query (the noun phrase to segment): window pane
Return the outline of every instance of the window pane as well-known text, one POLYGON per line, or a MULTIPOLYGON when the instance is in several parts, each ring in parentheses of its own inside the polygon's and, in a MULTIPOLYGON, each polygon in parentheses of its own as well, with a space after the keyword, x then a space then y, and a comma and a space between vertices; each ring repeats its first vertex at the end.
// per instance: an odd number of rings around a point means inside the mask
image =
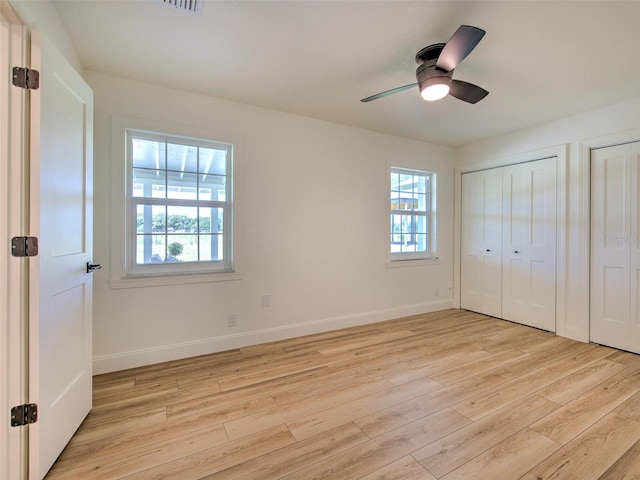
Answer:
POLYGON ((399 176, 400 181, 399 186, 399 190, 405 192, 412 192, 414 188, 413 187, 413 175, 401 174, 399 176))
POLYGON ((223 238, 221 234, 214 234, 212 235, 204 234, 199 235, 200 241, 200 261, 221 261, 224 259, 223 252, 223 238))
POLYGON ((134 197, 155 198, 165 198, 165 188, 166 176, 164 171, 161 171, 133 168, 132 190, 132 194, 134 197))
POLYGON ((226 175, 226 156, 227 152, 226 150, 205 148, 200 147, 199 150, 199 167, 198 172, 205 174, 222 175, 222 176, 226 175))
POLYGON ((402 220, 401 231, 403 233, 408 233, 413 232, 413 216, 407 215, 403 215, 401 216, 402 220))
POLYGON ((137 233, 162 233, 166 231, 166 206, 150 205, 139 205, 136 206, 137 216, 137 233))
POLYGON ((415 210, 417 211, 426 212, 429 206, 429 200, 427 195, 425 194, 417 194, 416 197, 417 202, 416 200, 415 210))
POLYGON ((199 233, 212 233, 212 217, 214 209, 208 208, 199 208, 199 233))
POLYGON ((414 230, 412 230, 416 233, 422 233, 420 234, 428 233, 427 228, 428 224, 427 217, 423 216, 416 216, 414 219, 414 230))
POLYGON ((175 199, 182 199, 197 200, 197 174, 193 173, 186 173, 167 171, 168 183, 167 182, 168 193, 168 198, 175 199))
POLYGON ((402 228, 401 229, 402 221, 402 215, 391 215, 391 238, 392 236, 391 242, 396 244, 400 244, 402 240, 401 234, 402 228))
POLYGON ((222 233, 223 208, 209 208, 201 207, 199 210, 199 233, 222 233))
POLYGON ((400 232, 410 234, 417 233, 428 233, 427 230, 428 221, 426 216, 420 215, 397 215, 394 217, 401 217, 401 223, 400 232))
POLYGON ((167 209, 167 233, 197 233, 197 207, 175 206, 169 206, 167 209))
POLYGON ((399 208, 399 199, 400 197, 398 192, 392 191, 390 193, 390 206, 391 210, 398 210, 399 208))
POLYGON ((417 176, 414 176, 415 187, 415 191, 422 194, 426 193, 426 176, 419 175, 415 175, 417 176))
POLYGON ((400 181, 399 174, 395 172, 391 172, 391 190, 398 190, 399 188, 400 181))
POLYGON ((197 235, 168 234, 167 239, 167 256, 164 263, 191 262, 198 261, 197 240, 197 235))
POLYGON ((137 244, 136 255, 136 264, 155 263, 163 263, 165 255, 165 243, 166 239, 165 235, 150 234, 136 235, 137 244))
POLYGON ((165 143, 160 141, 151 140, 136 138, 132 138, 132 166, 137 167, 151 169, 158 169, 162 170, 166 168, 165 159, 165 143))
POLYGON ((408 211, 412 211, 420 209, 419 208, 417 196, 418 195, 414 195, 409 197, 409 196, 404 199, 404 209, 408 211))
POLYGON ((226 177, 218 175, 201 175, 199 189, 199 200, 226 201, 226 177))
POLYGON ((197 172, 197 147, 193 146, 175 144, 169 143, 167 146, 167 170, 182 172, 197 172))
POLYGON ((391 250, 392 253, 405 252, 427 252, 428 230, 428 218, 424 216, 412 215, 392 215, 391 250))

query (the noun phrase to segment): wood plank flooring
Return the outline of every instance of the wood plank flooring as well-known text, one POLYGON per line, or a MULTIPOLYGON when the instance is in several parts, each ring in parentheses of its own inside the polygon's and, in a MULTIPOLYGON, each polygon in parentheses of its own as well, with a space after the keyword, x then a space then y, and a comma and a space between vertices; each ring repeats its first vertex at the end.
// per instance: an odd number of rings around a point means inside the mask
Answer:
POLYGON ((580 343, 524 326, 461 310, 449 310, 102 375, 94 378, 94 408, 47 476, 48 480, 68 479, 99 480, 177 479, 182 480, 350 479, 381 480, 532 479, 609 480, 640 479, 640 356, 600 346, 580 343))

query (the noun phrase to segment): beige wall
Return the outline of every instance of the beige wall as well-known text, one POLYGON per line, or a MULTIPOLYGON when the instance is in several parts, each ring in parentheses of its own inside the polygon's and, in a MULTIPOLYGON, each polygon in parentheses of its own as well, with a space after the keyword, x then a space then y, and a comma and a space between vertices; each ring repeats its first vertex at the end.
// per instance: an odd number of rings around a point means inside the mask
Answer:
POLYGON ((111 287, 108 269, 94 276, 94 363, 96 373, 156 361, 203 353, 450 307, 452 291, 452 208, 453 152, 450 148, 378 134, 354 128, 169 89, 87 71, 86 78, 95 93, 95 237, 94 260, 106 264, 121 240, 111 241, 112 197, 122 179, 112 176, 113 162, 123 162, 121 149, 112 149, 112 118, 132 117, 175 126, 178 130, 204 132, 210 139, 236 142, 235 177, 235 258, 240 280, 124 289, 111 287), (430 265, 391 268, 386 264, 387 234, 387 163, 421 168, 438 173, 438 262, 430 265), (227 327, 227 314, 239 313, 239 326, 227 327), (261 307, 262 294, 271 294, 271 307, 261 307))
POLYGON ((67 60, 78 72, 82 73, 82 66, 74 46, 60 20, 53 4, 48 0, 8 0, 22 21, 31 31, 36 30, 48 38, 55 47, 59 51, 64 55, 67 60))

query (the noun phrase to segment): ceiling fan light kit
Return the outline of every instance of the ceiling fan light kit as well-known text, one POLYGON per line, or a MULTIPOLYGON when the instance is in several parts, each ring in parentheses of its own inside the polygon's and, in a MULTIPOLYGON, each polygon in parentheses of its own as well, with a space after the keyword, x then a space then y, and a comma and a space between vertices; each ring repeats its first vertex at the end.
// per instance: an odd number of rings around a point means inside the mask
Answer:
POLYGON ((418 64, 416 75, 417 83, 411 84, 385 91, 369 97, 363 98, 360 102, 368 102, 417 86, 423 99, 430 101, 436 101, 449 95, 469 103, 474 104, 486 97, 489 92, 474 84, 452 79, 455 68, 477 45, 485 34, 484 30, 472 26, 462 25, 454 33, 447 43, 440 43, 427 46, 422 49, 416 54, 415 59, 418 64))
POLYGON ((428 102, 435 102, 436 100, 440 100, 449 95, 449 90, 451 90, 451 79, 449 78, 449 82, 444 82, 441 77, 432 78, 420 85, 420 96, 428 102))
POLYGON ((444 83, 439 83, 438 79, 435 78, 436 82, 426 86, 421 86, 421 96, 424 100, 429 101, 436 101, 441 99, 448 95, 450 90, 450 84, 444 83))

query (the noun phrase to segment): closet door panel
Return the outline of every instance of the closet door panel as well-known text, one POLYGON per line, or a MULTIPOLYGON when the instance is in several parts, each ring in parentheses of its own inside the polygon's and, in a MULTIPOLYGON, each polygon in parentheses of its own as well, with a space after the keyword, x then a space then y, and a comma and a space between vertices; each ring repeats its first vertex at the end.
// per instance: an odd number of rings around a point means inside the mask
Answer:
POLYGON ((501 316, 502 257, 501 252, 502 230, 502 174, 500 169, 489 170, 462 174, 462 194, 461 263, 461 307, 470 310, 497 317, 501 316))
POLYGON ((537 161, 505 167, 503 173, 503 255, 502 314, 503 318, 550 331, 555 331, 556 251, 556 158, 551 158, 537 161))
POLYGON ((473 311, 482 312, 482 294, 481 289, 482 267, 482 258, 478 240, 482 234, 482 211, 479 200, 482 195, 482 176, 475 172, 462 175, 461 249, 461 308, 473 311))

